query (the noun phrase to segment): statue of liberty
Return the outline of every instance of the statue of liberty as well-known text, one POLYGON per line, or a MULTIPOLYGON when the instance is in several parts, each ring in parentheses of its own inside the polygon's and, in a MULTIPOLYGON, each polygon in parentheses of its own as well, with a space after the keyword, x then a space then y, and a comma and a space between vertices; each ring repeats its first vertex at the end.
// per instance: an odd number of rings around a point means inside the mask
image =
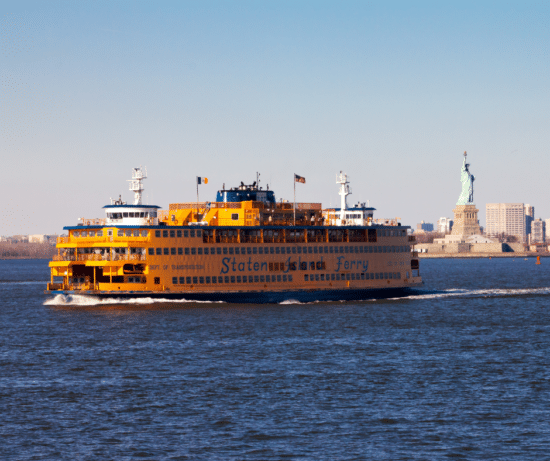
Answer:
POLYGON ((473 204, 474 199, 473 196, 473 184, 475 177, 470 173, 469 168, 470 164, 466 163, 467 152, 464 152, 464 158, 463 165, 461 171, 461 182, 462 188, 461 193, 458 200, 457 205, 464 205, 473 204))

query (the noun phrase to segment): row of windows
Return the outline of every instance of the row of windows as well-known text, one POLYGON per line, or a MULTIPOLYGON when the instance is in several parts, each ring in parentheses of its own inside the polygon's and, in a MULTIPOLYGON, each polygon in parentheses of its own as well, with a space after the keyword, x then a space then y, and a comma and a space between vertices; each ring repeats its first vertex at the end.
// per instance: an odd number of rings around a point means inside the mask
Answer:
POLYGON ((188 230, 155 230, 155 237, 172 237, 170 238, 179 237, 201 237, 202 233, 200 229, 195 230, 193 229, 188 230))
POLYGON ((338 253, 342 254, 349 253, 398 253, 411 251, 408 245, 402 246, 337 246, 303 247, 299 246, 287 247, 226 247, 184 248, 180 247, 164 248, 148 248, 149 255, 211 255, 222 255, 281 254, 323 254, 338 253))
POLYGON ((107 213, 108 218, 113 220, 125 218, 148 218, 148 217, 152 218, 156 218, 157 216, 157 211, 151 211, 149 212, 133 212, 111 213, 107 213))
POLYGON ((394 273, 389 273, 386 272, 382 273, 350 273, 342 274, 338 273, 324 274, 304 274, 304 281, 328 281, 351 280, 373 280, 396 279, 401 279, 401 273, 398 272, 394 273))
MULTIPOLYGON (((126 236, 127 237, 147 237, 148 231, 144 229, 141 230, 137 229, 117 229, 117 236, 120 237, 126 236)), ((85 230, 81 231, 73 231, 72 235, 75 237, 103 237, 103 230, 94 231, 94 230, 88 231, 85 230)), ((108 237, 113 235, 113 230, 108 228, 107 233, 108 237)))
POLYGON ((214 284, 247 283, 263 283, 286 282, 292 282, 294 277, 290 274, 280 274, 276 275, 233 276, 218 276, 208 277, 210 276, 202 277, 172 277, 172 284, 185 284, 189 285, 204 284, 214 284))

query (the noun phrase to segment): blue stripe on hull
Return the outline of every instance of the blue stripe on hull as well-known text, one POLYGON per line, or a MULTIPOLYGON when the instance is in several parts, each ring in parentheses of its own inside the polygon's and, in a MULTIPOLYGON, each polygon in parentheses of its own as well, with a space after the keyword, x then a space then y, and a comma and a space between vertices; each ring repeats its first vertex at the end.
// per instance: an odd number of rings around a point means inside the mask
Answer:
POLYGON ((212 292, 208 293, 186 292, 175 293, 171 292, 108 292, 54 291, 48 292, 52 294, 73 295, 82 295, 105 299, 105 298, 122 299, 151 298, 182 300, 209 301, 220 301, 230 303, 252 303, 256 304, 273 303, 280 303, 285 301, 294 300, 301 302, 326 301, 341 301, 377 299, 390 298, 408 296, 415 293, 414 289, 408 288, 386 288, 382 289, 364 289, 295 291, 275 292, 212 292))

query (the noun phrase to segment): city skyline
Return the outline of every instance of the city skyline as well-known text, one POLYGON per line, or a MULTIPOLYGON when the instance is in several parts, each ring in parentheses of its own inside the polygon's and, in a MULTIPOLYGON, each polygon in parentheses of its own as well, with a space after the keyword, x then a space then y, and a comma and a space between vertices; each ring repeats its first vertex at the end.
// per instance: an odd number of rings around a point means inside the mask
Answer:
POLYGON ((133 167, 147 166, 144 201, 167 209, 169 203, 196 200, 195 176, 208 177, 210 182, 199 189, 202 200, 214 200, 217 189, 253 182, 260 171, 261 184, 275 190, 277 199, 293 200, 293 174, 305 177, 308 183, 297 186, 297 202, 322 202, 325 207, 338 206, 339 200, 335 176, 341 170, 349 174, 353 192, 347 204, 369 201, 379 219, 397 217, 414 229, 419 220, 434 223, 442 216, 450 217, 460 193, 460 168, 465 150, 475 178, 475 198, 481 225, 485 227, 485 203, 528 203, 535 206, 536 218, 550 218, 545 172, 547 161, 550 58, 548 52, 550 6, 543 4, 454 2, 442 5, 435 2, 232 2, 68 2, 4 1, 0 55, 1 103, 0 150, 2 154, 0 235, 63 233, 63 226, 76 224, 79 217, 103 217, 102 207, 120 195, 129 203, 133 197, 127 185, 133 167))

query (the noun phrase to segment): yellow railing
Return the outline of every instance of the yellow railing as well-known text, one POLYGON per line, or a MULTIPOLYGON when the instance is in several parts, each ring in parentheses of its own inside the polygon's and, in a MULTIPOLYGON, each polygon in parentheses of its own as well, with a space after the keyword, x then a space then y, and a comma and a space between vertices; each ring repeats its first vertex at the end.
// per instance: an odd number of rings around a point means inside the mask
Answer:
POLYGON ((54 255, 52 258, 53 261, 146 261, 146 255, 140 254, 133 254, 125 255, 119 254, 111 255, 85 254, 80 254, 76 255, 54 255))

